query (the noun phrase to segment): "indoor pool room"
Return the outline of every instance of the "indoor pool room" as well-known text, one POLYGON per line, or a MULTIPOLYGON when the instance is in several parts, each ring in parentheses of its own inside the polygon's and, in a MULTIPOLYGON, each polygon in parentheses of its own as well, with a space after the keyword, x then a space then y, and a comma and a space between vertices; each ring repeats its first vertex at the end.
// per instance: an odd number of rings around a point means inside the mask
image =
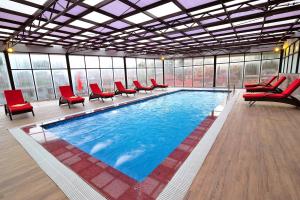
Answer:
POLYGON ((296 0, 286 1, 252 0, 99 0, 0 0, 0 111, 0 200, 200 200, 226 200, 257 199, 300 200, 300 144, 300 50, 300 2, 296 0))

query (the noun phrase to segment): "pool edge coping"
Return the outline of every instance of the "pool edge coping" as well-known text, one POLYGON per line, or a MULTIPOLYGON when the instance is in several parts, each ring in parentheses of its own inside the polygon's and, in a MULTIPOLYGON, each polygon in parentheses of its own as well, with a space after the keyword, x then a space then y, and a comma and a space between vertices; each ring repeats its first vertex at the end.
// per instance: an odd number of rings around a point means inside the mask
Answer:
POLYGON ((206 133, 193 150, 188 157, 177 171, 161 193, 159 195, 156 200, 180 200, 184 199, 192 183, 198 172, 201 168, 206 158, 213 146, 228 116, 237 100, 241 90, 236 90, 225 106, 223 110, 206 133))
MULTIPOLYGON (((58 160, 49 152, 38 143, 30 136, 26 134, 19 134, 24 133, 21 129, 22 127, 37 124, 48 123, 55 120, 70 116, 81 114, 88 113, 92 110, 96 113, 95 109, 87 109, 87 110, 49 119, 27 124, 9 129, 9 131, 38 165, 45 172, 66 195, 70 199, 78 200, 83 199, 98 199, 103 200, 107 198, 87 183, 78 175, 58 160)), ((182 185, 183 180, 181 176, 179 177, 180 181, 178 183, 178 172, 183 171, 182 168, 189 159, 200 143, 204 139, 202 139, 177 171, 161 193, 156 199, 169 199, 168 195, 172 194, 170 199, 183 199, 191 183, 188 186, 185 182, 185 187, 179 190, 173 185, 179 183, 182 185), (171 188, 175 188, 176 194, 174 198, 174 189, 171 188), (177 198, 177 197, 181 196, 183 198, 177 198)), ((171 93, 183 90, 213 91, 227 91, 229 90, 220 88, 216 89, 196 88, 174 88, 174 89, 161 93, 122 102, 106 106, 100 107, 99 108, 104 110, 112 107, 116 107, 149 99, 154 98, 171 93)), ((237 90, 231 95, 233 95, 227 103, 217 120, 222 116, 222 114, 229 104, 239 92, 237 90)), ((203 156, 203 160, 193 177, 196 175, 208 153, 203 156)), ((232 104, 220 128, 221 129, 233 105, 232 104)), ((211 128, 207 131, 210 133, 211 128)), ((211 127, 214 127, 215 122, 211 127)), ((211 146, 212 146, 214 142, 213 140, 211 146)), ((193 179, 187 182, 191 182, 193 179)))

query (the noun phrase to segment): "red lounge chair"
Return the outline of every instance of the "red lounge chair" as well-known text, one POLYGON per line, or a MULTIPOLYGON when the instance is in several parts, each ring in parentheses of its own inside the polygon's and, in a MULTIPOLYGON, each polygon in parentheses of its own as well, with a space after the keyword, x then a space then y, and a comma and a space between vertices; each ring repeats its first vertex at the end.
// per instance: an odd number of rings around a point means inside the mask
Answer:
POLYGON ((69 109, 70 107, 70 105, 73 104, 82 103, 84 107, 84 100, 86 100, 82 97, 74 95, 73 91, 72 90, 71 86, 67 85, 65 86, 60 86, 59 88, 61 95, 60 99, 59 100, 59 106, 63 104, 68 104, 69 109))
POLYGON ((34 117, 34 113, 33 108, 30 103, 26 102, 23 97, 22 92, 21 90, 5 90, 4 93, 4 95, 6 99, 7 104, 4 105, 6 116, 8 113, 11 121, 12 119, 12 115, 24 113, 28 112, 32 112, 32 113, 34 117))
POLYGON ((269 81, 264 83, 264 82, 256 84, 247 84, 243 85, 245 86, 245 88, 251 87, 264 86, 271 86, 271 84, 277 77, 278 76, 273 76, 269 81))
POLYGON ((97 98, 99 99, 100 97, 103 103, 104 101, 103 99, 107 98, 111 98, 113 101, 114 93, 106 92, 102 92, 97 83, 94 83, 89 85, 92 92, 91 93, 89 97, 89 100, 97 98))
POLYGON ((153 89, 154 88, 166 88, 169 86, 167 85, 161 84, 157 84, 156 80, 155 79, 151 79, 153 89))
POLYGON ((116 83, 115 81, 115 84, 117 88, 117 90, 115 92, 116 96, 117 94, 121 94, 122 95, 123 93, 127 95, 128 97, 128 94, 135 94, 136 92, 136 90, 132 89, 126 89, 123 85, 121 81, 117 81, 116 83))
POLYGON ((248 92, 270 92, 281 93, 282 91, 282 90, 278 88, 280 84, 281 85, 283 83, 286 78, 287 77, 284 76, 280 77, 278 81, 273 85, 269 86, 263 86, 251 87, 247 87, 246 90, 248 92))
POLYGON ((281 93, 280 94, 268 93, 246 94, 243 95, 245 101, 249 101, 250 106, 251 106, 257 101, 264 101, 277 102, 289 104, 299 107, 300 107, 300 101, 296 98, 290 95, 299 87, 300 87, 300 79, 296 79, 281 93))
POLYGON ((144 90, 145 92, 150 91, 151 91, 155 88, 151 87, 146 87, 142 86, 138 80, 134 80, 133 82, 135 86, 135 90, 138 91, 144 90))

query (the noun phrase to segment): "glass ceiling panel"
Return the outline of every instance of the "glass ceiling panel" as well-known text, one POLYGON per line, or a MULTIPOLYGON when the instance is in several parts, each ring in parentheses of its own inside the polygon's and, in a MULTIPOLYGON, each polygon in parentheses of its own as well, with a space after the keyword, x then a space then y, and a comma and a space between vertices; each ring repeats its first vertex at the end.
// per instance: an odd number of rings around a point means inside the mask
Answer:
POLYGON ((41 5, 45 5, 46 0, 28 0, 24 1, 10 0, 0 0, 0 30, 1 38, 9 41, 9 37, 13 37, 13 33, 17 32, 17 35, 24 37, 22 42, 27 44, 54 45, 63 45, 67 48, 78 46, 86 48, 108 48, 123 51, 131 50, 135 52, 160 54, 173 53, 185 54, 191 52, 204 52, 211 47, 211 52, 238 48, 237 43, 241 42, 247 47, 254 45, 259 45, 257 41, 267 41, 271 44, 280 43, 286 39, 290 38, 300 25, 294 23, 300 16, 300 2, 296 1, 281 2, 278 6, 276 1, 258 0, 252 1, 248 0, 233 0, 224 2, 215 0, 182 0, 170 1, 148 0, 84 0, 80 1, 68 0, 60 0, 52 2, 43 12, 41 5), (35 26, 31 28, 33 19, 41 19, 46 26, 38 28, 39 21, 34 22, 35 26), (225 13, 224 6, 228 12, 225 13))

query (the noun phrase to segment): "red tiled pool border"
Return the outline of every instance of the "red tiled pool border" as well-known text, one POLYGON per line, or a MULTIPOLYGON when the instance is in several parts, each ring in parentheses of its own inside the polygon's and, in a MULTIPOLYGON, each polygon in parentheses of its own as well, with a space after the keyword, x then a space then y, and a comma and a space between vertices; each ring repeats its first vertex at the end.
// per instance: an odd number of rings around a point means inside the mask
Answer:
MULTIPOLYGON (((31 125, 22 127, 23 131, 34 138, 44 138, 44 141, 39 139, 38 142, 57 159, 70 169, 80 176, 86 182, 106 198, 115 200, 140 199, 156 199, 158 196, 199 142, 216 119, 212 111, 212 115, 206 117, 194 130, 190 135, 186 137, 180 145, 159 165, 151 173, 145 180, 139 183, 128 176, 84 152, 78 148, 61 139, 56 139, 48 142, 46 137, 47 132, 42 129, 40 124, 31 125)), ((96 112, 116 107, 115 105, 79 113, 62 118, 61 117, 58 121, 75 118, 92 112, 96 112)), ((129 102, 130 103, 140 101, 142 100, 139 99, 129 102)), ((118 106, 128 104, 127 102, 118 104, 118 106)))

